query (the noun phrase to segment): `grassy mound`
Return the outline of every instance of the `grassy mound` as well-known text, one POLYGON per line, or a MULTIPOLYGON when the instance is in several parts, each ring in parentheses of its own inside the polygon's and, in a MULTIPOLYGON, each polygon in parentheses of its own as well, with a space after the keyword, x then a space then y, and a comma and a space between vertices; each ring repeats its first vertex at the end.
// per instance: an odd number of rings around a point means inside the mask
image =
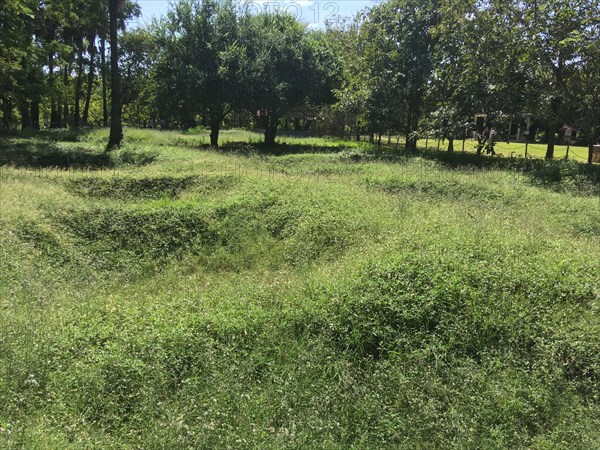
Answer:
POLYGON ((492 253, 474 263, 458 252, 432 259, 430 255, 406 258, 390 263, 373 265, 350 290, 341 294, 336 300, 336 317, 339 321, 334 328, 340 347, 350 349, 361 358, 388 358, 392 355, 424 351, 432 354, 451 355, 477 361, 500 354, 503 358, 518 359, 533 370, 547 369, 562 377, 588 395, 600 388, 600 336, 588 336, 575 347, 565 346, 566 335, 573 333, 585 335, 589 310, 596 307, 598 287, 590 284, 582 286, 578 274, 593 270, 592 266, 586 264, 566 271, 564 267, 540 264, 540 271, 523 274, 514 274, 515 261, 492 253), (561 283, 556 283, 557 276, 561 276, 561 283))
MULTIPOLYGON (((232 151, 247 141, 218 152, 198 150, 208 137, 201 133, 181 134, 135 131, 124 149, 109 156, 122 161, 110 170, 33 170, 15 164, 2 170, 0 211, 0 447, 29 448, 494 448, 597 448, 600 444, 600 271, 600 205, 589 189, 597 186, 591 176, 565 189, 582 169, 559 164, 560 180, 533 183, 532 172, 506 167, 435 161, 426 158, 387 156, 323 140, 323 153, 283 154, 232 151), (123 163, 123 150, 133 162, 154 154, 153 164, 123 163)), ((78 135, 31 136, 22 145, 85 146, 90 152, 106 136, 94 131, 78 135)), ((286 148, 319 148, 319 140, 291 142, 286 148)))

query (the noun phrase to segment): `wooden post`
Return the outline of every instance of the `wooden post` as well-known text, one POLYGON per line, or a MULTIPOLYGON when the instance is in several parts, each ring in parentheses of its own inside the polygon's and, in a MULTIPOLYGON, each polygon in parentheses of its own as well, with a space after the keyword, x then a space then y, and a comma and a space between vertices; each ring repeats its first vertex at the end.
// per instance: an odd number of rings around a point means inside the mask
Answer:
POLYGON ((528 154, 528 142, 526 142, 525 147, 525 158, 527 158, 528 154))
POLYGON ((462 151, 464 154, 465 150, 465 139, 463 139, 462 142, 462 151))
POLYGON ((569 153, 570 146, 568 144, 567 146, 565 158, 565 161, 568 161, 569 153))

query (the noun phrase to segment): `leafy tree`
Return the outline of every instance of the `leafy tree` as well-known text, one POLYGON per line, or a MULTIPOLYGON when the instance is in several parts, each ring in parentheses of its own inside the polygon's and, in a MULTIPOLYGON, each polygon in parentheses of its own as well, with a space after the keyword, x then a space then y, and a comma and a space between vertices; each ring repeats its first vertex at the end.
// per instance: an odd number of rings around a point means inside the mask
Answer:
POLYGON ((434 53, 435 66, 430 89, 430 124, 438 136, 449 140, 448 150, 452 152, 454 139, 461 136, 466 138, 466 132, 473 130, 474 125, 471 121, 475 113, 486 113, 491 121, 505 117, 515 117, 522 114, 525 107, 527 72, 523 62, 524 44, 522 30, 514 26, 513 10, 506 7, 506 2, 492 1, 483 4, 474 0, 453 1, 443 0, 440 5, 440 21, 433 31, 437 42, 434 53))
POLYGON ((32 2, 21 0, 6 0, 0 4, 0 107, 2 114, 2 127, 6 129, 11 128, 13 121, 13 109, 17 102, 21 88, 27 79, 28 71, 23 62, 27 60, 33 50, 31 35, 27 32, 34 17, 33 15, 32 2))
POLYGON ((324 31, 320 30, 308 30, 305 36, 306 42, 310 49, 311 65, 315 72, 314 77, 316 81, 309 94, 309 101, 318 105, 329 105, 334 103, 336 99, 334 92, 341 87, 343 76, 343 62, 338 52, 337 46, 333 40, 331 30, 324 31))
POLYGON ((150 120, 158 118, 157 105, 155 97, 156 87, 155 67, 157 54, 155 36, 147 29, 138 29, 122 34, 120 41, 120 57, 122 98, 124 111, 124 120, 129 123, 135 123, 145 127, 150 120))
POLYGON ((175 5, 169 13, 159 38, 162 48, 158 59, 156 71, 156 81, 161 101, 169 105, 173 112, 180 115, 180 121, 184 127, 193 126, 197 115, 210 125, 211 132, 210 137, 212 146, 218 146, 219 132, 223 121, 240 98, 240 60, 241 52, 236 9, 231 1, 200 0, 186 0, 175 5))
POLYGON ((547 124, 547 144, 546 159, 553 159, 556 131, 569 119, 568 111, 572 110, 569 105, 570 101, 579 97, 569 88, 577 88, 573 80, 577 78, 582 63, 597 44, 600 28, 600 0, 555 0, 547 2, 529 0, 524 2, 513 2, 515 8, 522 6, 519 16, 519 23, 525 31, 527 46, 527 62, 529 66, 529 79, 531 90, 529 97, 535 102, 534 108, 547 124))
MULTIPOLYGON (((106 59, 106 51, 107 49, 106 42, 109 37, 109 25, 107 19, 109 17, 106 13, 102 14, 99 22, 98 33, 100 60, 100 71, 102 90, 103 127, 107 127, 109 114, 108 111, 108 94, 107 83, 109 68, 106 59)), ((141 12, 138 4, 133 0, 124 0, 120 5, 118 12, 120 15, 118 21, 118 28, 125 31, 125 24, 126 20, 139 16, 141 12)), ((99 4, 106 9, 106 4, 104 1, 99 4)))
POLYGON ((361 27, 360 36, 362 40, 364 65, 368 95, 366 104, 368 120, 372 131, 380 133, 388 129, 402 130, 406 137, 406 149, 416 151, 416 131, 422 112, 423 101, 433 65, 432 53, 434 42, 430 31, 437 21, 436 2, 419 0, 391 0, 375 7, 367 13, 366 20, 361 27))
POLYGON ((256 114, 258 120, 265 130, 265 145, 274 145, 278 127, 281 119, 290 109, 312 102, 318 102, 323 91, 323 82, 329 82, 328 78, 322 70, 324 65, 320 64, 303 25, 288 14, 278 14, 263 13, 256 15, 245 15, 242 19, 242 41, 245 45, 244 80, 244 104, 251 113, 256 114))
MULTIPOLYGON (((97 2, 90 0, 47 0, 40 2, 29 0, 8 0, 0 4, 1 23, 0 28, 0 65, 2 89, 3 124, 12 122, 15 107, 21 117, 21 128, 39 128, 41 121, 41 112, 49 106, 51 127, 63 127, 69 124, 79 125, 88 121, 90 104, 93 91, 93 83, 96 70, 97 37, 108 35, 108 1, 97 2)), ((118 23, 120 28, 124 28, 124 20, 140 13, 136 2, 125 0, 120 2, 118 23)))
POLYGON ((593 147, 594 143, 600 140, 600 36, 596 36, 592 45, 588 46, 577 69, 576 74, 571 81, 571 85, 569 90, 575 97, 575 101, 570 103, 575 106, 572 114, 575 118, 573 123, 578 129, 578 133, 583 142, 587 143, 589 151, 588 156, 588 162, 591 164, 593 152, 593 147))
POLYGON ((334 110, 344 115, 345 126, 349 128, 350 134, 354 135, 357 141, 360 140, 361 130, 366 126, 365 114, 367 94, 363 69, 363 60, 359 56, 359 28, 363 16, 359 14, 353 21, 340 23, 337 27, 328 29, 328 39, 334 50, 341 64, 340 78, 337 89, 333 90, 336 100, 334 110))

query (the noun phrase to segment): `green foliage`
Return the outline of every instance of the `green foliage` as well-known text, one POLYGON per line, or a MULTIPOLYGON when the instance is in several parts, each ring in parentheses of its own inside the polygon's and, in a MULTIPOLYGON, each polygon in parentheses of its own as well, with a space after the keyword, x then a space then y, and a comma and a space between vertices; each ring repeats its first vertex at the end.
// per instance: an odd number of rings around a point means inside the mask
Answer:
POLYGON ((407 138, 408 147, 416 151, 414 134, 417 130, 418 120, 421 114, 426 86, 430 79, 433 61, 432 55, 434 42, 430 30, 437 23, 436 2, 427 2, 402 0, 383 3, 369 11, 359 33, 361 56, 364 60, 360 77, 367 73, 365 89, 368 93, 365 110, 370 132, 383 133, 390 130, 402 130, 407 138))
POLYGON ((331 63, 335 60, 331 50, 314 34, 306 34, 305 27, 288 14, 276 14, 263 13, 256 15, 246 15, 242 18, 241 29, 245 52, 243 65, 245 66, 244 93, 244 105, 252 113, 258 113, 258 121, 265 130, 265 144, 273 146, 281 117, 293 108, 304 105, 308 102, 322 102, 327 95, 326 89, 332 85, 335 71, 331 63))
MULTIPOLYGON (((472 116, 482 112, 502 136, 511 135, 527 118, 534 121, 529 138, 547 143, 546 158, 553 159, 556 134, 565 123, 577 128, 576 143, 589 145, 598 140, 599 96, 600 25, 598 0, 557 1, 539 6, 536 1, 390 0, 359 12, 356 17, 326 24, 326 30, 310 29, 287 13, 253 13, 250 3, 239 7, 229 0, 188 0, 174 3, 166 16, 144 29, 125 30, 125 22, 141 13, 135 1, 120 2, 112 28, 121 30, 118 61, 123 92, 112 101, 122 98, 127 125, 190 129, 199 125, 212 128, 210 145, 217 146, 222 125, 264 128, 267 148, 273 147, 281 123, 300 125, 299 115, 314 132, 359 139, 365 134, 380 143, 382 135, 404 134, 405 148, 415 151, 419 135, 449 139, 448 150, 452 152, 454 140, 471 136, 476 127, 472 116)), ((3 131, 108 125, 108 93, 108 85, 117 81, 116 73, 108 75, 106 42, 109 29, 107 2, 6 0, 0 7, 0 109, 3 131)), ((114 144, 121 133, 115 129, 114 144)))
POLYGON ((152 119, 156 120, 158 116, 159 105, 156 98, 157 94, 157 81, 154 75, 157 47, 157 39, 151 32, 145 29, 138 29, 123 34, 119 42, 119 48, 121 75, 121 87, 125 122, 131 124, 144 127, 152 119))
POLYGON ((233 3, 225 1, 187 1, 176 4, 157 32, 158 53, 154 81, 157 87, 157 100, 160 106, 168 112, 186 129, 196 125, 196 116, 200 116, 205 124, 209 124, 213 130, 214 138, 211 144, 216 147, 220 127, 224 119, 235 105, 239 107, 243 90, 241 72, 243 63, 240 57, 239 19, 233 3))

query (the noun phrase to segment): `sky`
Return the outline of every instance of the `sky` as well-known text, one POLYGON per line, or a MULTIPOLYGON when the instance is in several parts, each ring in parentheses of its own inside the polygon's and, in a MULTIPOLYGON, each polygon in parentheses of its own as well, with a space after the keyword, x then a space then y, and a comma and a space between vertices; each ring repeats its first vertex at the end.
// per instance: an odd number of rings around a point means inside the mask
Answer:
MULTIPOLYGON (((346 17, 351 18, 361 9, 375 5, 380 0, 337 0, 333 1, 325 0, 311 1, 313 0, 297 0, 293 1, 285 0, 254 1, 255 8, 258 12, 261 9, 272 10, 276 8, 282 9, 292 14, 298 19, 312 27, 317 28, 324 28, 326 20, 331 20, 337 17, 346 17)), ((150 23, 154 17, 158 18, 168 12, 170 0, 137 0, 142 10, 142 16, 135 21, 140 27, 150 23)))

